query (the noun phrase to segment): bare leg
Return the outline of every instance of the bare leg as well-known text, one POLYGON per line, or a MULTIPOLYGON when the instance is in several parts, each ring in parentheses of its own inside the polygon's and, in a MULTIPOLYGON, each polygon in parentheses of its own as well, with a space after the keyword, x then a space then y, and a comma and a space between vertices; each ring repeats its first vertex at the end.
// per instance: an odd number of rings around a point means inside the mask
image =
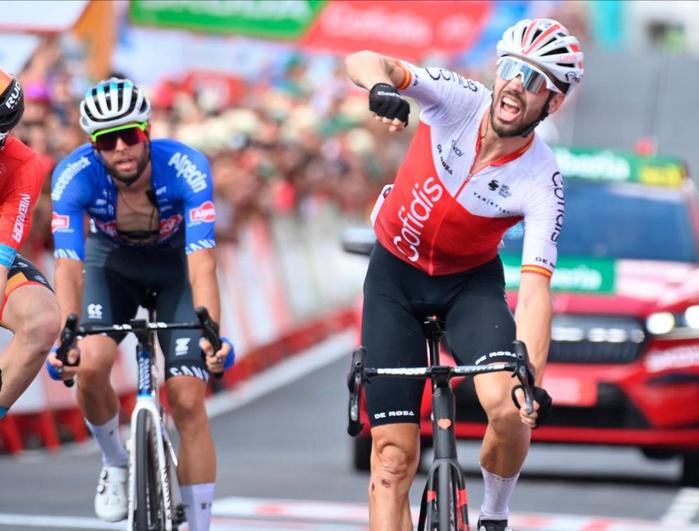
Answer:
POLYGON ((419 425, 411 423, 402 423, 379 426, 372 428, 371 476, 369 490, 370 528, 373 531, 409 531, 413 529, 408 495, 419 463, 419 425))
POLYGON ((0 357, 0 369, 2 373, 3 384, 0 393, 0 406, 8 408, 19 398, 36 376, 60 331, 60 312, 55 295, 46 287, 34 285, 27 285, 16 288, 9 296, 2 317, 3 325, 14 333, 14 337, 0 357))
POLYGON ((205 401, 206 385, 203 381, 191 376, 177 376, 167 380, 168 397, 171 405, 173 418, 180 437, 178 475, 179 485, 188 485, 214 482, 216 473, 216 456, 214 443, 210 430, 204 402, 205 401))
POLYGON ((510 396, 511 389, 514 385, 509 374, 501 373, 478 375, 475 379, 476 392, 488 418, 488 423, 481 450, 481 465, 487 470, 502 477, 512 477, 518 474, 522 467, 529 449, 531 430, 521 422, 518 412, 510 396))
POLYGON ((110 382, 110 375, 117 353, 117 345, 114 340, 106 336, 95 336, 87 336, 79 342, 79 346, 81 354, 77 382, 77 400, 83 416, 92 424, 98 426, 104 424, 115 416, 119 410, 119 401, 116 393, 110 382))

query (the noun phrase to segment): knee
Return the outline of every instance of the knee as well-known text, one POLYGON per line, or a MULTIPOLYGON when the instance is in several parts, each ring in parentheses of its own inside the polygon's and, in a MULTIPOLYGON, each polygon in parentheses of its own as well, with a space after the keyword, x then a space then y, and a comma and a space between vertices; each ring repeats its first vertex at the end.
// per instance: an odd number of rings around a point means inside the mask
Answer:
MULTIPOLYGON (((178 430, 193 428, 199 429, 202 422, 206 423, 206 412, 204 402, 204 395, 197 385, 180 385, 176 390, 168 393, 168 398, 172 411, 172 415, 178 430)), ((191 382, 195 384, 198 382, 191 382)))
POLYGON ((496 431, 508 431, 514 426, 519 426, 521 423, 519 413, 511 399, 508 397, 497 401, 485 409, 490 427, 496 431))
POLYGON ((111 369, 111 365, 107 356, 99 356, 94 350, 80 346, 80 362, 78 370, 78 382, 79 386, 82 390, 93 391, 101 394, 109 383, 111 369))
POLYGON ((372 472, 376 473, 383 479, 393 479, 398 481, 411 480, 415 473, 419 457, 419 453, 418 448, 414 445, 402 443, 398 441, 375 441, 372 453, 372 472))
POLYGON ((51 348, 59 335, 61 327, 60 316, 60 312, 57 304, 48 304, 36 309, 22 319, 15 332, 30 349, 38 354, 45 355, 51 348))

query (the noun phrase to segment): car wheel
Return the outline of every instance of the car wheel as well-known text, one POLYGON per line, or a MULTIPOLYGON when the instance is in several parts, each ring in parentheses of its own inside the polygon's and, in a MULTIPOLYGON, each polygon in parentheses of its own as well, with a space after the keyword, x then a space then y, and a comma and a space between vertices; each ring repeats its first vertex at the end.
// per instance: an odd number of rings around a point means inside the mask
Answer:
POLYGON ((352 449, 353 455, 353 466, 356 471, 370 471, 370 461, 372 445, 372 440, 370 436, 358 436, 353 439, 353 445, 352 449))
POLYGON ((699 452, 692 452, 690 453, 685 453, 683 456, 682 483, 685 486, 699 487, 699 452))

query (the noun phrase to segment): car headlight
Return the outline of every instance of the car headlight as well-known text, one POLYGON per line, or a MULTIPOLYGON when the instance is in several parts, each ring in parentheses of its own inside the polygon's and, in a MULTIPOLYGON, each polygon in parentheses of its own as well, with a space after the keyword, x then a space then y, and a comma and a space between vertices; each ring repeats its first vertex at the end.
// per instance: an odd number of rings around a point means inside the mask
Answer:
POLYGON ((694 305, 686 309, 684 313, 684 319, 687 326, 691 328, 699 330, 699 305, 694 305))
POLYGON ((699 305, 693 305, 680 312, 673 313, 669 312, 657 312, 648 316, 646 320, 646 328, 652 335, 664 335, 672 333, 687 335, 695 335, 699 334, 699 305))
POLYGON ((658 335, 662 335, 671 332, 675 326, 676 321, 674 315, 669 312, 658 312, 649 315, 646 321, 646 327, 651 334, 658 335))

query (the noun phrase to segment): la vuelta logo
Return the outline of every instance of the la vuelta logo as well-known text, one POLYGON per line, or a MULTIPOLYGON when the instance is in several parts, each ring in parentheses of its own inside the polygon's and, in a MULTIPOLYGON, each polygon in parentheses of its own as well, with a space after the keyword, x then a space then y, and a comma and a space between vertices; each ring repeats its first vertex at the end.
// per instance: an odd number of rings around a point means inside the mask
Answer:
POLYGON ((412 199, 408 207, 401 206, 398 213, 398 217, 403 225, 399 235, 394 238, 393 242, 400 253, 404 255, 412 262, 416 262, 420 259, 419 249, 422 233, 426 223, 429 219, 435 205, 444 194, 444 189, 435 177, 429 177, 420 185, 416 183, 411 191, 412 199))

